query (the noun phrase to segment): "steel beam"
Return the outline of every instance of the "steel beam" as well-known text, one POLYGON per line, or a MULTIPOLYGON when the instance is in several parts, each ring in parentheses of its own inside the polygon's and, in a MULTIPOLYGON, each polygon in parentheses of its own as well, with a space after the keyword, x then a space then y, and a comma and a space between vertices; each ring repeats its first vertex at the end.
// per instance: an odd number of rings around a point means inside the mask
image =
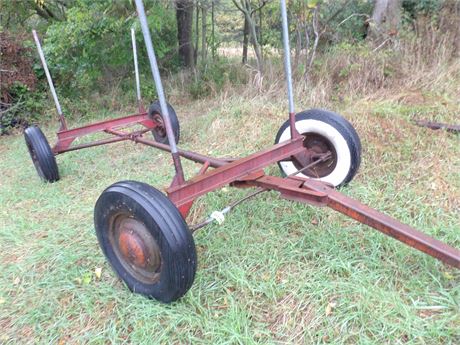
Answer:
POLYGON ((144 110, 141 98, 140 82, 138 66, 137 49, 135 36, 135 32, 134 28, 131 28, 131 36, 132 42, 133 56, 135 72, 136 89, 137 101, 139 112, 144 112, 144 110))
POLYGON ((181 185, 184 181, 184 177, 183 170, 175 141, 175 138, 172 127, 170 117, 162 84, 159 70, 149 29, 144 7, 142 0, 135 0, 138 16, 143 34, 152 74, 154 81, 159 101, 165 128, 169 144, 171 148, 171 153, 176 173, 177 179, 181 185))
POLYGON ((303 137, 299 137, 273 146, 267 149, 227 164, 221 167, 191 179, 180 186, 169 188, 167 191, 170 199, 179 207, 188 202, 194 200, 198 197, 209 192, 235 181, 244 176, 256 171, 264 168, 271 164, 303 151, 305 148, 303 145, 303 137))
MULTIPOLYGON (((178 148, 179 155, 183 157, 192 161, 204 164, 208 161, 209 166, 216 168, 224 165, 229 163, 224 159, 220 159, 211 157, 201 154, 194 152, 183 150, 178 148)), ((147 139, 139 136, 135 136, 128 139, 133 141, 137 143, 141 143, 145 145, 160 149, 167 152, 171 152, 171 146, 157 142, 153 140, 147 139)), ((126 133, 114 130, 107 130, 107 134, 108 133, 115 135, 119 137, 125 137, 126 133)))
POLYGON ((37 48, 42 64, 49 86, 55 104, 59 119, 60 123, 60 129, 63 130, 67 129, 66 121, 62 112, 61 106, 55 89, 54 84, 47 65, 46 59, 43 52, 40 41, 37 34, 35 30, 32 30, 33 35, 37 48))
POLYGON ((62 140, 80 137, 81 136, 106 130, 107 129, 116 128, 116 127, 139 123, 151 129, 155 128, 157 125, 157 123, 148 117, 147 113, 141 113, 127 116, 115 119, 111 119, 98 122, 80 127, 57 132, 58 140, 62 140))

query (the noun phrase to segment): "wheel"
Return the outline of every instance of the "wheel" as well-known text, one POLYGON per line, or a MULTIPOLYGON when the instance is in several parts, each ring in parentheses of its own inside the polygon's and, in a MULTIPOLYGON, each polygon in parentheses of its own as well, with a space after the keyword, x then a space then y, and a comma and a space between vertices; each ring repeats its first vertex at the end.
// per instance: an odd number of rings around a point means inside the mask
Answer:
POLYGON ((57 164, 54 155, 46 138, 38 126, 31 126, 26 128, 24 132, 25 141, 34 165, 40 178, 47 182, 55 182, 59 180, 59 173, 57 164))
POLYGON ((197 266, 196 249, 192 235, 179 211, 175 206, 166 196, 156 189, 144 183, 133 181, 122 181, 112 185, 103 192, 96 203, 94 213, 95 228, 100 247, 117 275, 123 280, 131 291, 168 303, 176 300, 185 294, 193 283, 197 266))
MULTIPOLYGON (((159 125, 155 128, 152 131, 155 141, 165 144, 169 144, 165 126, 164 125, 163 117, 159 101, 154 101, 150 106, 148 111, 148 115, 159 125)), ((176 112, 171 105, 167 102, 168 111, 175 139, 176 144, 178 144, 180 135, 180 128, 179 123, 176 112)))
MULTIPOLYGON (((334 185, 336 187, 342 186, 350 182, 355 175, 359 167, 361 159, 361 145, 359 137, 352 125, 344 118, 340 115, 326 110, 312 109, 296 114, 296 129, 305 137, 304 142, 304 146, 310 150, 313 155, 304 155, 303 159, 295 159, 282 161, 278 163, 283 174, 290 175, 306 166, 311 164, 318 160, 320 156, 330 151, 330 157, 303 171, 296 176, 312 178, 334 185)), ((275 143, 279 143, 291 139, 289 120, 281 126, 276 136, 275 143)))

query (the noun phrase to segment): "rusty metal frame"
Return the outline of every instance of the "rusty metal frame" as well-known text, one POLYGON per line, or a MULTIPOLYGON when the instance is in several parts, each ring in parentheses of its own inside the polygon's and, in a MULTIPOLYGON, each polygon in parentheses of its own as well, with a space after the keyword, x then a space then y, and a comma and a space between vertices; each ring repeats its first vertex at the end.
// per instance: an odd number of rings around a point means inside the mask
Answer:
MULTIPOLYGON (((295 177, 284 178, 265 175, 263 169, 276 162, 289 158, 305 151, 303 144, 303 137, 300 136, 240 159, 221 159, 178 148, 178 154, 186 159, 203 164, 202 168, 196 176, 182 183, 173 183, 167 190, 169 198, 179 209, 185 218, 188 214, 194 202, 198 197, 227 185, 231 185, 238 188, 251 187, 261 187, 279 192, 283 198, 316 206, 326 206, 373 228, 445 263, 460 269, 460 250, 446 244, 342 194, 324 183, 311 179, 306 179, 295 177), (214 168, 209 171, 208 167, 214 168)), ((57 132, 58 141, 54 148, 55 154, 101 145, 123 141, 131 141, 153 147, 167 152, 171 151, 170 146, 148 139, 142 136, 157 126, 155 122, 149 118, 145 112, 111 120, 103 121, 77 128, 65 130, 57 132), (70 145, 76 138, 96 132, 104 132, 114 137, 75 146, 70 145), (144 125, 144 130, 126 132, 121 129, 134 124, 144 125)))
MULTIPOLYGON (((105 141, 95 141, 76 147, 71 147, 71 145, 75 139, 88 135, 100 132, 104 132, 109 133, 110 130, 139 124, 145 127, 149 130, 152 130, 161 124, 158 123, 148 116, 146 112, 139 113, 114 119, 106 120, 76 128, 60 130, 57 133, 57 141, 52 150, 55 155, 81 148, 86 148, 100 145, 105 141)), ((115 140, 113 141, 107 140, 106 143, 115 142, 121 140, 115 140)))
MULTIPOLYGON (((326 206, 373 228, 410 246, 455 267, 460 268, 460 251, 419 231, 342 194, 324 183, 315 180, 296 177, 283 178, 265 175, 263 169, 272 164, 281 160, 289 158, 305 151, 303 144, 303 137, 300 136, 240 159, 234 160, 216 158, 178 148, 178 154, 186 159, 203 164, 202 168, 196 176, 182 183, 173 183, 167 190, 169 198, 179 209, 185 218, 188 214, 195 200, 202 195, 216 190, 226 185, 231 185, 238 188, 251 187, 260 187, 280 192, 281 196, 286 199, 318 206, 326 206), (208 167, 215 168, 208 171, 208 167)), ((170 146, 142 137, 146 133, 156 127, 156 123, 144 113, 131 115, 116 119, 103 121, 73 129, 58 131, 58 141, 54 149, 55 154, 101 145, 123 141, 131 141, 153 147, 164 151, 171 152, 170 146), (102 131, 114 137, 75 146, 70 146, 71 142, 81 136, 102 131), (142 124, 146 129, 126 132, 121 129, 134 124, 142 124)))
POLYGON ((235 181, 253 172, 264 168, 271 164, 304 151, 303 138, 299 137, 273 146, 272 148, 261 151, 227 164, 219 168, 193 178, 181 185, 172 187, 167 190, 170 199, 179 207, 186 203, 194 200, 198 197, 235 181))
MULTIPOLYGON (((71 129, 67 128, 41 48, 38 37, 34 31, 37 45, 55 101, 61 126, 57 133, 57 141, 53 148, 54 155, 76 150, 123 141, 130 141, 154 147, 172 153, 176 172, 170 187, 166 190, 170 199, 179 209, 184 218, 188 215, 194 201, 199 197, 226 185, 230 185, 238 188, 255 187, 278 191, 283 198, 318 206, 327 206, 429 255, 455 267, 460 268, 460 250, 446 244, 342 194, 328 185, 317 180, 294 177, 283 178, 265 175, 263 169, 274 163, 287 159, 292 159, 297 155, 309 155, 308 151, 303 144, 303 138, 295 128, 295 118, 290 71, 290 58, 285 54, 286 73, 289 101, 289 119, 291 126, 291 139, 243 158, 235 159, 216 158, 190 151, 179 149, 174 143, 170 146, 143 137, 144 134, 163 124, 155 122, 143 109, 137 78, 138 113, 114 119, 106 120, 71 129), (203 164, 196 177, 184 181, 180 157, 203 164), (72 145, 77 138, 102 131, 111 137, 77 145, 72 145), (141 125, 144 129, 127 131, 125 130, 133 125, 141 125)), ((282 6, 283 34, 285 53, 289 51, 285 2, 281 0, 282 6)), ((168 135, 171 139, 171 125, 167 120, 166 125, 168 135)), ((137 57, 133 31, 132 33, 134 56, 137 57)), ((156 83, 161 86, 158 73, 154 77, 156 83)), ((163 108, 165 108, 164 94, 160 99, 163 108)), ((135 0, 139 10, 141 1, 135 0)), ((135 61, 136 75, 137 73, 137 62, 135 61)))

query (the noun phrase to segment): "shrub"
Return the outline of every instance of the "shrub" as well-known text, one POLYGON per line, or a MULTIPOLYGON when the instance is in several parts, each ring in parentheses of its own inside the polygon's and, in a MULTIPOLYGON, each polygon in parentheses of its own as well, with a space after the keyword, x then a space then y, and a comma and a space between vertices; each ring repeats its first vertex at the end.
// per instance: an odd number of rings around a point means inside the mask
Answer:
POLYGON ((39 116, 44 110, 46 102, 46 95, 44 92, 32 91, 27 85, 17 82, 12 85, 9 89, 10 100, 11 107, 2 106, 0 118, 0 134, 6 134, 14 127, 20 126, 25 127, 30 123, 38 120, 39 116))
POLYGON ((190 84, 188 90, 193 99, 197 99, 212 95, 215 95, 223 90, 226 85, 231 86, 245 84, 248 82, 248 74, 240 64, 226 59, 218 59, 215 61, 206 61, 206 63, 199 66, 198 71, 194 79, 190 84))
MULTIPOLYGON (((136 37, 138 49, 138 57, 141 70, 148 68, 148 62, 143 40, 136 16, 126 16, 133 13, 134 5, 130 3, 120 3, 109 0, 92 1, 88 0, 81 0, 67 11, 67 21, 56 22, 49 26, 45 38, 44 50, 53 75, 65 96, 80 94, 84 95, 98 90, 102 90, 132 75, 133 63, 130 28, 134 25, 137 33, 136 37)), ((163 3, 159 1, 151 1, 147 6, 149 15, 148 19, 158 60, 163 68, 172 69, 178 61, 174 58, 176 54, 176 29, 174 11, 163 3)))
POLYGON ((33 69, 33 65, 31 56, 32 51, 22 43, 25 37, 21 35, 15 35, 5 32, 0 32, 1 61, 0 108, 0 134, 6 134, 12 127, 20 125, 26 125, 29 121, 34 119, 36 115, 41 109, 43 105, 43 95, 36 91, 37 87, 37 79, 33 69))

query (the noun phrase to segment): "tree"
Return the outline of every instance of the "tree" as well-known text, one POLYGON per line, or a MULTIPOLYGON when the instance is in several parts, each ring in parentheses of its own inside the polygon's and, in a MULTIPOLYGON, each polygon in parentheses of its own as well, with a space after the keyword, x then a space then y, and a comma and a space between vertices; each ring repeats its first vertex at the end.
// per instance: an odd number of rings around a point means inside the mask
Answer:
POLYGON ((371 18, 368 29, 368 37, 371 39, 377 39, 397 35, 401 19, 401 0, 376 0, 374 6, 371 18))
POLYGON ((192 29, 193 13, 194 5, 192 0, 176 0, 176 11, 177 29, 179 49, 179 57, 181 62, 184 67, 190 68, 194 66, 194 51, 192 41, 192 29))
MULTIPOLYGON (((263 60, 261 46, 258 37, 256 27, 256 22, 254 16, 254 12, 258 11, 268 3, 268 0, 263 0, 259 2, 258 6, 254 8, 250 0, 232 0, 235 6, 243 13, 245 21, 244 32, 249 31, 251 40, 256 56, 257 65, 257 69, 262 75, 263 71, 263 60)), ((243 44, 243 52, 247 51, 247 39, 243 39, 246 44, 246 51, 243 44)), ((245 57, 243 53, 243 63, 247 60, 247 56, 245 57)))
POLYGON ((249 34, 249 25, 247 20, 245 17, 244 21, 243 36, 243 46, 242 59, 242 63, 245 64, 247 63, 248 52, 249 34))
POLYGON ((207 2, 204 0, 201 3, 201 8, 202 14, 201 19, 202 17, 201 24, 201 53, 201 57, 202 61, 205 61, 207 57, 207 12, 208 6, 207 2))
POLYGON ((0 26, 10 32, 19 32, 28 31, 27 27, 29 23, 33 23, 33 27, 39 30, 55 22, 65 21, 67 18, 65 12, 75 4, 75 0, 69 0, 65 1, 61 0, 0 0, 0 26))
POLYGON ((196 1, 195 21, 195 45, 193 50, 194 52, 194 62, 196 65, 198 58, 199 38, 198 31, 199 33, 199 26, 200 10, 199 1, 196 1))
POLYGON ((47 0, 48 1, 42 0, 28 0, 28 2, 33 9, 36 13, 38 15, 44 19, 48 21, 53 20, 62 21, 66 19, 66 15, 65 12, 69 3, 62 1, 57 0, 53 1, 47 0))
POLYGON ((215 0, 211 0, 211 44, 212 58, 214 61, 216 52, 215 31, 215 0))
POLYGON ((301 53, 305 54, 304 67, 305 65, 304 74, 305 80, 308 80, 310 70, 311 70, 314 62, 320 38, 324 31, 324 28, 320 31, 320 1, 312 0, 307 1, 296 1, 290 9, 290 14, 293 19, 295 31, 295 46, 294 69, 296 69, 299 64, 301 53))
MULTIPOLYGON (((207 14, 209 6, 210 6, 207 0, 196 0, 195 6, 196 8, 195 13, 195 36, 194 59, 194 63, 197 64, 198 58, 199 44, 200 39, 201 41, 201 48, 200 57, 201 61, 206 61, 207 57, 207 14), (201 14, 201 34, 200 31, 199 25, 200 19, 200 12, 201 14)), ((212 4, 215 0, 211 0, 212 4)), ((212 21, 213 19, 213 12, 212 15, 212 21)), ((213 3, 211 6, 213 7, 213 3)))

